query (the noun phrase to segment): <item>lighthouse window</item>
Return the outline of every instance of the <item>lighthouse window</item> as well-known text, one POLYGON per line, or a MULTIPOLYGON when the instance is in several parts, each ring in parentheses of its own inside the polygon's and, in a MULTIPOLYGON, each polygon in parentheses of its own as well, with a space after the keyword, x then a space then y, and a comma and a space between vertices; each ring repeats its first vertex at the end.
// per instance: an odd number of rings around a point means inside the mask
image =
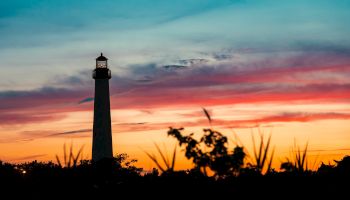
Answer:
POLYGON ((97 63, 96 67, 99 68, 107 68, 107 62, 105 61, 97 61, 97 63))

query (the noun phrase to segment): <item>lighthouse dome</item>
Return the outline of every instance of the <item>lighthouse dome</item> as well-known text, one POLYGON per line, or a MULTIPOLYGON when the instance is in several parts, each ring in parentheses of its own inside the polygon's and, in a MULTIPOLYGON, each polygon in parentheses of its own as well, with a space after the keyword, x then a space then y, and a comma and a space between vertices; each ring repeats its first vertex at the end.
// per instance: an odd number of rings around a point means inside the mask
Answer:
POLYGON ((103 57, 103 53, 102 52, 100 56, 96 58, 96 61, 107 61, 108 60, 104 55, 103 57))

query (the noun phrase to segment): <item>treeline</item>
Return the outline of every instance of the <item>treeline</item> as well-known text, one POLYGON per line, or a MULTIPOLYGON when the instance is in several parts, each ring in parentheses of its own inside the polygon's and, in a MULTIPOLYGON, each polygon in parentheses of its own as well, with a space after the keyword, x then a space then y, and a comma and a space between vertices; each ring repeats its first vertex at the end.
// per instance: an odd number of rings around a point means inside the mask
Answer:
POLYGON ((252 138, 253 146, 253 155, 247 156, 247 150, 243 146, 238 144, 230 150, 227 137, 217 131, 210 129, 205 129, 202 137, 195 139, 193 134, 185 135, 183 128, 175 129, 171 127, 167 134, 176 139, 186 158, 193 162, 193 168, 186 170, 175 170, 177 151, 175 147, 170 159, 156 144, 160 159, 154 155, 146 152, 158 168, 146 173, 142 168, 135 167, 136 160, 129 159, 126 154, 120 154, 111 159, 106 159, 95 163, 89 160, 79 160, 80 151, 75 156, 71 148, 69 153, 64 152, 64 160, 60 161, 57 157, 57 162, 41 162, 35 161, 19 164, 11 164, 0 161, 0 186, 2 195, 21 198, 51 199, 56 198, 98 198, 111 195, 116 198, 120 195, 126 195, 130 197, 149 198, 165 193, 171 196, 163 198, 183 197, 200 198, 227 196, 235 197, 242 196, 248 196, 269 197, 281 195, 298 198, 312 197, 312 198, 329 196, 333 198, 339 195, 345 195, 350 185, 350 156, 346 156, 332 165, 321 163, 317 169, 313 170, 309 169, 307 158, 307 145, 302 149, 295 147, 294 155, 286 161, 281 163, 280 169, 276 170, 271 165, 275 149, 271 147, 271 137, 264 138, 262 133, 258 139, 252 138))

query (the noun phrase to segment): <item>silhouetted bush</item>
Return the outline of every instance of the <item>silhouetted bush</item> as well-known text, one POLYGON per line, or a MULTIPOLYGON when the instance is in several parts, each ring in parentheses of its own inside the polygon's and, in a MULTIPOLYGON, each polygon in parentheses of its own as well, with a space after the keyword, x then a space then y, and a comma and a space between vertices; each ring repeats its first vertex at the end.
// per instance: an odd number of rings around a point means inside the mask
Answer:
MULTIPOLYGON (((41 162, 35 161, 18 164, 13 164, 0 161, 0 199, 38 199, 95 198, 99 199, 118 194, 117 197, 125 195, 135 198, 153 198, 156 194, 165 193, 170 194, 172 198, 218 198, 233 194, 236 198, 243 196, 251 197, 255 195, 260 196, 264 194, 287 194, 291 197, 297 198, 301 196, 316 198, 317 196, 324 197, 331 193, 333 198, 344 193, 350 185, 348 181, 350 177, 350 156, 346 156, 332 165, 322 163, 318 169, 314 171, 307 168, 307 148, 301 151, 297 148, 292 158, 281 164, 281 172, 270 168, 273 152, 269 154, 270 136, 265 145, 262 136, 258 146, 254 150, 254 161, 245 164, 246 151, 241 145, 230 149, 226 137, 219 132, 204 128, 204 135, 197 140, 192 135, 183 135, 183 129, 176 129, 170 128, 168 134, 176 139, 184 150, 185 156, 193 162, 195 167, 187 170, 174 170, 175 158, 167 163, 170 167, 163 169, 169 169, 160 172, 156 169, 146 172, 134 165, 137 160, 131 159, 125 154, 119 154, 111 159, 104 159, 98 162, 93 162, 89 160, 81 160, 69 165, 67 161, 59 164, 51 162, 41 162), (206 168, 214 173, 214 177, 206 174, 206 168)), ((75 161, 78 157, 73 155, 75 161)))
POLYGON ((187 136, 182 134, 183 128, 176 129, 171 127, 167 134, 172 136, 178 140, 180 148, 181 146, 185 146, 185 155, 187 159, 191 159, 195 166, 198 171, 202 171, 206 176, 207 172, 207 168, 214 172, 216 177, 221 178, 239 174, 240 170, 244 163, 245 154, 242 147, 237 146, 230 151, 227 146, 228 146, 228 142, 227 137, 223 135, 219 132, 211 129, 203 129, 204 133, 202 137, 198 141, 193 138, 193 133, 187 136), (204 146, 205 150, 201 147, 204 146))

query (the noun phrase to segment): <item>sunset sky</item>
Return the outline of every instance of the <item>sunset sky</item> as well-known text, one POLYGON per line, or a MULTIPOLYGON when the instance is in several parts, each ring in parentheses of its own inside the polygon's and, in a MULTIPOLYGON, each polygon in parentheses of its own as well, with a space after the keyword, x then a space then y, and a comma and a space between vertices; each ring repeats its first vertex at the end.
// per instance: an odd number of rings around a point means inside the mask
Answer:
MULTIPOLYGON (((143 151, 156 152, 154 142, 170 152, 174 148, 175 140, 167 136, 168 126, 185 127, 185 133, 200 133, 202 129, 211 127, 201 108, 206 108, 213 118, 212 127, 228 135, 232 148, 236 135, 247 148, 251 150, 251 133, 257 135, 259 130, 272 135, 272 143, 276 148, 275 165, 277 169, 280 162, 290 155, 290 148, 296 143, 302 147, 309 142, 310 160, 329 162, 350 153, 350 1, 346 0, 126 0, 119 0, 1 0, 0 8, 0 159, 9 162, 22 162, 36 159, 44 161, 55 160, 55 154, 61 156, 63 144, 73 144, 76 149, 84 145, 84 158, 91 158, 94 83, 91 74, 95 66, 95 59, 102 51, 109 60, 109 67, 113 73, 110 83, 114 153, 126 153, 139 160, 138 165, 150 170, 153 165, 143 151)), ((190 165, 184 158, 179 157, 178 168, 184 168, 190 165)))

